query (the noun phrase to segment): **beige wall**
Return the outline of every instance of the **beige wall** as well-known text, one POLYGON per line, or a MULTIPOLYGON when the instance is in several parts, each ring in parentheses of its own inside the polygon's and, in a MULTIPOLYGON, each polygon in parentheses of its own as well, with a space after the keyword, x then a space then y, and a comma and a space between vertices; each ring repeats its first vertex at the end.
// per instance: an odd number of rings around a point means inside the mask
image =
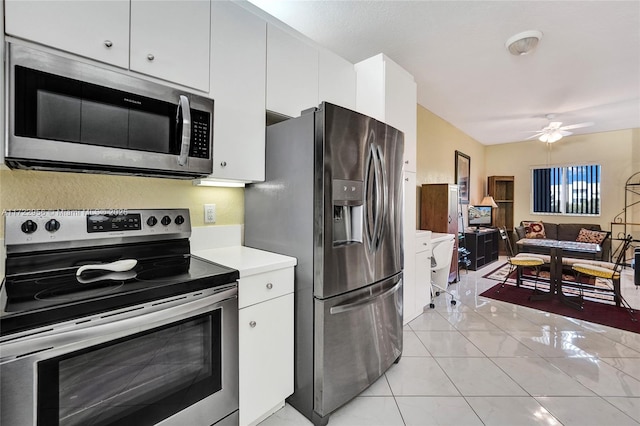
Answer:
POLYGON ((580 135, 566 137, 554 144, 548 145, 536 140, 509 144, 491 145, 486 147, 486 171, 488 175, 513 175, 515 179, 515 196, 514 215, 515 223, 529 219, 560 223, 580 222, 585 223, 598 223, 604 229, 609 230, 611 221, 621 212, 624 206, 624 185, 633 170, 640 171, 637 160, 638 154, 634 153, 640 144, 638 129, 580 135), (601 187, 602 191, 602 208, 600 217, 544 215, 531 215, 530 198, 531 194, 530 171, 531 166, 558 166, 595 163, 602 165, 601 187), (636 156, 634 167, 632 157, 636 156))
MULTIPOLYGON (((217 225, 242 224, 244 219, 244 189, 237 188, 194 187, 190 181, 167 179, 75 173, 41 172, 14 170, 0 170, 0 207, 2 211, 13 209, 92 209, 115 208, 189 208, 193 226, 204 226, 203 204, 208 203, 216 204, 217 225)), ((4 223, 0 228, 0 236, 4 236, 4 223)))
MULTIPOLYGON (((456 128, 446 121, 418 104, 417 111, 417 174, 416 178, 417 186, 417 214, 419 218, 420 199, 419 188, 424 183, 455 183, 455 150, 459 151, 471 157, 470 182, 470 204, 477 203, 481 201, 487 190, 487 183, 485 167, 485 151, 486 147, 456 128)), ((465 215, 467 210, 463 208, 463 212, 465 215)))
MULTIPOLYGON (((603 203, 602 214, 599 218, 544 216, 545 220, 557 222, 574 222, 578 220, 591 223, 598 223, 605 229, 609 229, 609 224, 624 207, 624 183, 632 173, 640 171, 640 129, 567 137, 548 148, 538 141, 486 146, 479 143, 436 115, 418 105, 417 110, 417 191, 422 183, 454 183, 454 151, 459 150, 471 157, 470 202, 479 202, 486 191, 486 177, 492 175, 515 175, 515 223, 528 219, 543 219, 542 215, 530 215, 530 166, 563 165, 579 163, 597 162, 603 166, 603 203)), ((2 169, 0 173, 0 210, 17 209, 59 209, 140 208, 190 208, 193 226, 203 226, 203 203, 215 203, 217 211, 217 225, 242 224, 244 220, 244 191, 240 188, 193 187, 190 181, 134 177, 49 172, 38 172, 2 169)), ((633 208, 630 218, 640 223, 640 203, 633 208)), ((4 224, 0 228, 0 237, 4 235, 4 224)), ((640 239, 640 226, 634 229, 640 239)), ((633 201, 639 201, 640 197, 636 196, 633 201)), ((418 190, 417 207, 420 202, 418 190)))
MULTIPOLYGON (((603 229, 610 230, 610 223, 624 208, 625 182, 634 172, 640 172, 640 129, 634 129, 565 137, 559 142, 548 146, 536 140, 498 145, 483 145, 418 104, 417 113, 417 215, 419 215, 419 186, 424 183, 453 183, 455 174, 454 153, 458 149, 471 157, 471 177, 470 200, 472 204, 481 200, 487 189, 487 176, 498 175, 515 176, 514 222, 531 219, 560 223, 582 222, 599 224, 603 229), (533 215, 530 211, 530 170, 532 166, 557 166, 596 163, 602 165, 602 211, 600 217, 544 215, 533 215)), ((627 194, 632 202, 639 202, 629 210, 628 219, 640 223, 640 196, 627 194)), ((631 228, 636 238, 640 238, 640 225, 631 228)), ((635 180, 640 183, 640 174, 635 180)))

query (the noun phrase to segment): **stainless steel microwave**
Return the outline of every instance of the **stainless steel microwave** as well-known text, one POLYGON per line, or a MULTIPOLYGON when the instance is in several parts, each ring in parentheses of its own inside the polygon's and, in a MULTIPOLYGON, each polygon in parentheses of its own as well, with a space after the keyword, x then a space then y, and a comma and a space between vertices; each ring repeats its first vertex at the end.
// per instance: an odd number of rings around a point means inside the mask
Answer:
POLYGON ((7 85, 7 121, 4 154, 4 163, 11 168, 121 174, 192 179, 212 174, 212 145, 214 100, 103 67, 8 42, 6 47, 7 85))

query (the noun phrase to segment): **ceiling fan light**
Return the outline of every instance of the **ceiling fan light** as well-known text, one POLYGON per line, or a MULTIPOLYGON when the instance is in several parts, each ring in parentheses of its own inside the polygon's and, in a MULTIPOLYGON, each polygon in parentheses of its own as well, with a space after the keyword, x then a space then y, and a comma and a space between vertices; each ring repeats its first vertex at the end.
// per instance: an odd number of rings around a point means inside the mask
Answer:
POLYGON ((548 143, 552 143, 556 142, 562 138, 562 134, 560 132, 556 131, 555 131, 550 134, 548 139, 548 143))
POLYGON ((511 37, 506 41, 505 45, 507 49, 511 54, 516 56, 525 55, 534 50, 542 36, 542 32, 535 30, 530 30, 515 35, 511 37))
POLYGON ((562 138, 562 134, 558 131, 555 131, 551 132, 547 132, 541 135, 540 134, 539 140, 542 142, 549 143, 553 143, 558 141, 562 138))

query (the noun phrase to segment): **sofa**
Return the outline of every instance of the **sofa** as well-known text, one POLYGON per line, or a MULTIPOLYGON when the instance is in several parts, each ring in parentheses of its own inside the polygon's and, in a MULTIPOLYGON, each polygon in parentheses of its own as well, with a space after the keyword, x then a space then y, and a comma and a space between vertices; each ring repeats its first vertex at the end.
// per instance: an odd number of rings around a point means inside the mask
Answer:
POLYGON ((523 253, 550 254, 551 248, 560 246, 563 250, 563 257, 608 261, 610 259, 611 245, 610 233, 602 230, 600 225, 594 224, 564 223, 560 224, 536 221, 522 221, 519 226, 515 228, 517 251, 523 253))

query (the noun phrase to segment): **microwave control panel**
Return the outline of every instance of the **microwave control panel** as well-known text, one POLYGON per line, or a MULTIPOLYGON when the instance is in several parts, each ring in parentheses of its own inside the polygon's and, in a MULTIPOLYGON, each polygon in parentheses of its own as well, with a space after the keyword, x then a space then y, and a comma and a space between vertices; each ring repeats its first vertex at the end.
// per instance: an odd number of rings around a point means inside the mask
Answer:
POLYGON ((191 141, 189 155, 190 157, 203 158, 210 158, 210 114, 206 112, 190 109, 192 122, 191 135, 191 141))

